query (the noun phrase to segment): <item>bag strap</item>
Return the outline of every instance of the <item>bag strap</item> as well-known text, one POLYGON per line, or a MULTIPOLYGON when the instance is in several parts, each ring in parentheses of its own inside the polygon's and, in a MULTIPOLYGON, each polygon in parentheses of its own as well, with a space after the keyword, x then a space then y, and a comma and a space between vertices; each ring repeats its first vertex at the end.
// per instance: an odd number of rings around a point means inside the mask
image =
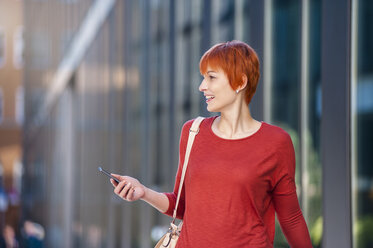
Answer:
POLYGON ((177 197, 177 199, 173 214, 173 220, 172 222, 173 224, 176 218, 177 210, 180 198, 182 188, 188 164, 190 152, 196 135, 198 134, 199 130, 200 123, 204 120, 204 117, 203 117, 198 116, 193 122, 191 127, 189 131, 189 135, 188 140, 185 157, 183 166, 182 175, 180 181, 177 197))

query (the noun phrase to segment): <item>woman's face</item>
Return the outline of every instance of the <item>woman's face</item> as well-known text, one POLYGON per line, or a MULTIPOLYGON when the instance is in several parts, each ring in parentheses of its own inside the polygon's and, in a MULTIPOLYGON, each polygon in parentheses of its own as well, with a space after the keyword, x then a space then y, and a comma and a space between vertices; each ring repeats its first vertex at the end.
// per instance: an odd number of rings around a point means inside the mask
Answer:
POLYGON ((234 103, 237 98, 236 93, 232 88, 229 83, 229 81, 226 75, 222 69, 213 69, 208 66, 207 71, 205 75, 203 75, 204 78, 199 87, 199 90, 204 93, 207 105, 207 110, 210 112, 223 112, 224 110, 228 110, 230 106, 234 103))

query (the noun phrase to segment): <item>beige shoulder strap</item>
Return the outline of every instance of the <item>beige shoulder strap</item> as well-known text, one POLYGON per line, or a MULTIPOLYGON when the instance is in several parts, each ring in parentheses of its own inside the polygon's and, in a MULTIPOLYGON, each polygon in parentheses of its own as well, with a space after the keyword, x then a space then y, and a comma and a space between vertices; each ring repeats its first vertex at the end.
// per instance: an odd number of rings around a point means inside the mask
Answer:
POLYGON ((173 221, 171 222, 174 222, 176 218, 177 208, 178 206, 181 193, 185 176, 186 171, 188 164, 190 152, 196 135, 198 134, 199 130, 200 123, 203 121, 204 117, 203 117, 198 116, 193 122, 191 127, 189 131, 188 143, 187 144, 184 162, 183 166, 182 175, 180 181, 177 197, 177 199, 173 214, 173 221))

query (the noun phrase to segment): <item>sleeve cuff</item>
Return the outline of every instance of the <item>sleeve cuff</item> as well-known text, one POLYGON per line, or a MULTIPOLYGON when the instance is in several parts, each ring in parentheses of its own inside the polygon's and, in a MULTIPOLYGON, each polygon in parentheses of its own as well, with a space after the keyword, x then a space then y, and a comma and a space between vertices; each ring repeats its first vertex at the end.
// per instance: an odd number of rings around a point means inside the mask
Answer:
POLYGON ((173 214, 173 211, 176 203, 175 202, 175 197, 174 193, 162 193, 165 194, 168 198, 169 202, 169 206, 166 212, 162 213, 170 216, 174 215, 173 214))

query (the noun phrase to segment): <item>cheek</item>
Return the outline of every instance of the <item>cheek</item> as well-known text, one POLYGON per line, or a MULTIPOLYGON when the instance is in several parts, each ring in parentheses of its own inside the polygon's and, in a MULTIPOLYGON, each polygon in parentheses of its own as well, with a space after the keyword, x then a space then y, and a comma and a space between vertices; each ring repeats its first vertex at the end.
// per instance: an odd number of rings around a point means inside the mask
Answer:
POLYGON ((209 88, 214 91, 220 94, 220 93, 225 94, 229 94, 233 92, 235 92, 234 91, 227 80, 221 80, 217 81, 213 82, 215 83, 211 83, 209 88))
POLYGON ((220 84, 219 91, 220 95, 225 96, 227 98, 232 98, 230 97, 235 96, 235 92, 231 87, 229 83, 225 83, 221 85, 220 84))
POLYGON ((218 102, 225 105, 226 104, 232 103, 236 99, 236 95, 235 91, 233 91, 230 86, 226 87, 223 87, 219 89, 219 90, 215 95, 218 100, 218 102))

